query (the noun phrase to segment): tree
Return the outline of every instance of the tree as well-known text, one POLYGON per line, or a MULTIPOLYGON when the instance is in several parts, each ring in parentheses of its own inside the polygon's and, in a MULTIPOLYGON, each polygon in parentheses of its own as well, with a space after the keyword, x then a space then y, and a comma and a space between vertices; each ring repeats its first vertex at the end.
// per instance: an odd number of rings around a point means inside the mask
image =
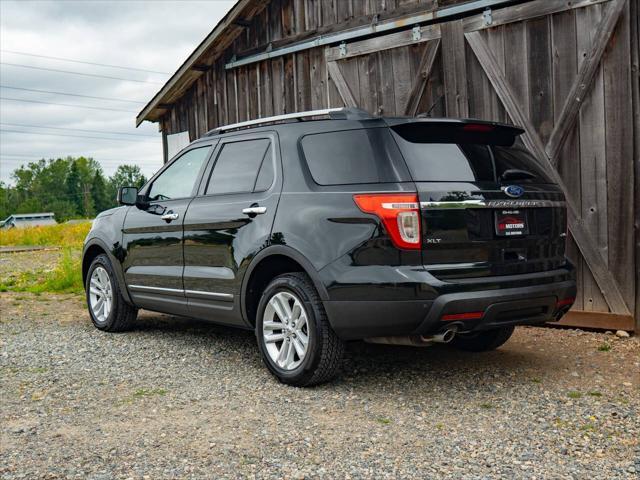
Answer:
POLYGON ((120 165, 116 170, 110 179, 109 186, 109 195, 111 199, 115 200, 118 189, 123 186, 133 186, 140 189, 147 181, 146 177, 142 173, 138 165, 120 165))
POLYGON ((82 202, 80 173, 76 162, 74 159, 71 163, 65 182, 65 188, 66 196, 74 206, 74 215, 82 211, 83 206, 82 202))
POLYGON ((87 157, 48 159, 44 159, 24 165, 12 172, 13 186, 0 182, 0 220, 14 213, 27 213, 51 211, 55 214, 56 220, 61 221, 80 216, 85 217, 93 217, 97 211, 102 211, 116 206, 116 190, 118 186, 135 186, 139 188, 147 181, 137 165, 121 165, 111 178, 107 179, 99 163, 87 157))
POLYGON ((100 212, 110 208, 113 206, 113 201, 108 197, 107 184, 100 168, 98 169, 94 176, 92 184, 91 193, 96 212, 100 212))

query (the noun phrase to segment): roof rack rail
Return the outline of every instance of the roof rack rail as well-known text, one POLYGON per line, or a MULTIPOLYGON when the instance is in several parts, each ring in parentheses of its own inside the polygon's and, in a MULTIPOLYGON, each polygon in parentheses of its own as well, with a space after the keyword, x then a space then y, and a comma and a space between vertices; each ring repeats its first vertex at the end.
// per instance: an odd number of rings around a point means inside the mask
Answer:
POLYGON ((256 119, 218 127, 208 132, 205 136, 210 136, 230 131, 259 126, 267 124, 282 123, 286 123, 292 121, 300 121, 316 117, 327 117, 331 119, 358 120, 370 119, 374 117, 364 110, 351 107, 344 107, 342 108, 333 108, 292 113, 256 119))

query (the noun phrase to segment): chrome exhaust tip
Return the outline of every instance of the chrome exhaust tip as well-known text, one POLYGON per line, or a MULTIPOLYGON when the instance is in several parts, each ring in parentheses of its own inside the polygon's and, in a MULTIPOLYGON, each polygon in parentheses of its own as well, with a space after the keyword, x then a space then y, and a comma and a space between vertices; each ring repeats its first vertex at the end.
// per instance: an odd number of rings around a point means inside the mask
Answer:
POLYGON ((421 336, 421 339, 426 342, 443 343, 448 343, 452 341, 456 334, 458 330, 450 328, 431 336, 421 336))

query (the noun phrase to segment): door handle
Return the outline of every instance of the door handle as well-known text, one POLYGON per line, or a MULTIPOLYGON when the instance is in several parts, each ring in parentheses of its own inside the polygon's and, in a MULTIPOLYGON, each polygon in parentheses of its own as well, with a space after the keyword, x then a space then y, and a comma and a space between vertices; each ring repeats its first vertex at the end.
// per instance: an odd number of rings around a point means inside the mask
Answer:
POLYGON ((242 211, 243 214, 250 215, 258 215, 266 213, 267 209, 266 207, 262 206, 250 206, 252 207, 244 208, 242 211))
POLYGON ((165 222, 170 222, 179 218, 179 214, 178 213, 170 212, 169 213, 163 214, 161 217, 161 219, 167 221, 165 222))

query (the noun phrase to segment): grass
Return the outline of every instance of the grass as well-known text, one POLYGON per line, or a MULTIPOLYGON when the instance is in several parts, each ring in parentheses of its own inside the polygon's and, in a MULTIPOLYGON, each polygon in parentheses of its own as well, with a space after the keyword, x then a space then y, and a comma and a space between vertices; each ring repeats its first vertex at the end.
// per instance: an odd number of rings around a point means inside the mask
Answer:
POLYGON ((133 398, 140 398, 156 396, 162 396, 166 395, 167 391, 168 390, 160 388, 148 389, 144 388, 140 388, 135 390, 133 394, 133 398))
POLYGON ((492 403, 486 402, 484 402, 480 404, 480 407, 483 409, 492 409, 495 407, 492 403))
POLYGON ((0 246, 54 246, 81 247, 85 238, 91 227, 91 222, 87 221, 82 223, 70 224, 63 224, 22 228, 16 228, 5 230, 0 230, 0 246))
POLYGON ((578 399, 582 397, 582 393, 577 391, 571 391, 567 393, 567 395, 568 397, 574 399, 578 399))
POLYGON ((80 250, 84 240, 91 227, 91 222, 87 221, 81 223, 19 228, 0 231, 0 246, 36 246, 63 247, 62 253, 55 268, 51 270, 30 271, 21 273, 0 280, 0 291, 6 291, 29 292, 38 295, 44 292, 75 293, 82 293, 83 289, 81 271, 81 259, 80 250))
POLYGON ((380 423, 384 425, 387 425, 391 423, 391 420, 388 418, 382 417, 378 417, 376 420, 380 423))
POLYGON ((594 397, 601 397, 602 395, 602 393, 598 391, 592 391, 588 392, 588 395, 594 397))
POLYGON ((78 249, 70 248, 65 248, 55 268, 47 271, 31 271, 23 272, 15 276, 0 280, 0 291, 30 292, 37 294, 44 292, 73 293, 82 293, 83 289, 81 269, 81 257, 78 249))
POLYGON ((598 348, 598 351, 605 352, 607 352, 611 350, 611 348, 610 344, 606 343, 602 343, 598 348))

